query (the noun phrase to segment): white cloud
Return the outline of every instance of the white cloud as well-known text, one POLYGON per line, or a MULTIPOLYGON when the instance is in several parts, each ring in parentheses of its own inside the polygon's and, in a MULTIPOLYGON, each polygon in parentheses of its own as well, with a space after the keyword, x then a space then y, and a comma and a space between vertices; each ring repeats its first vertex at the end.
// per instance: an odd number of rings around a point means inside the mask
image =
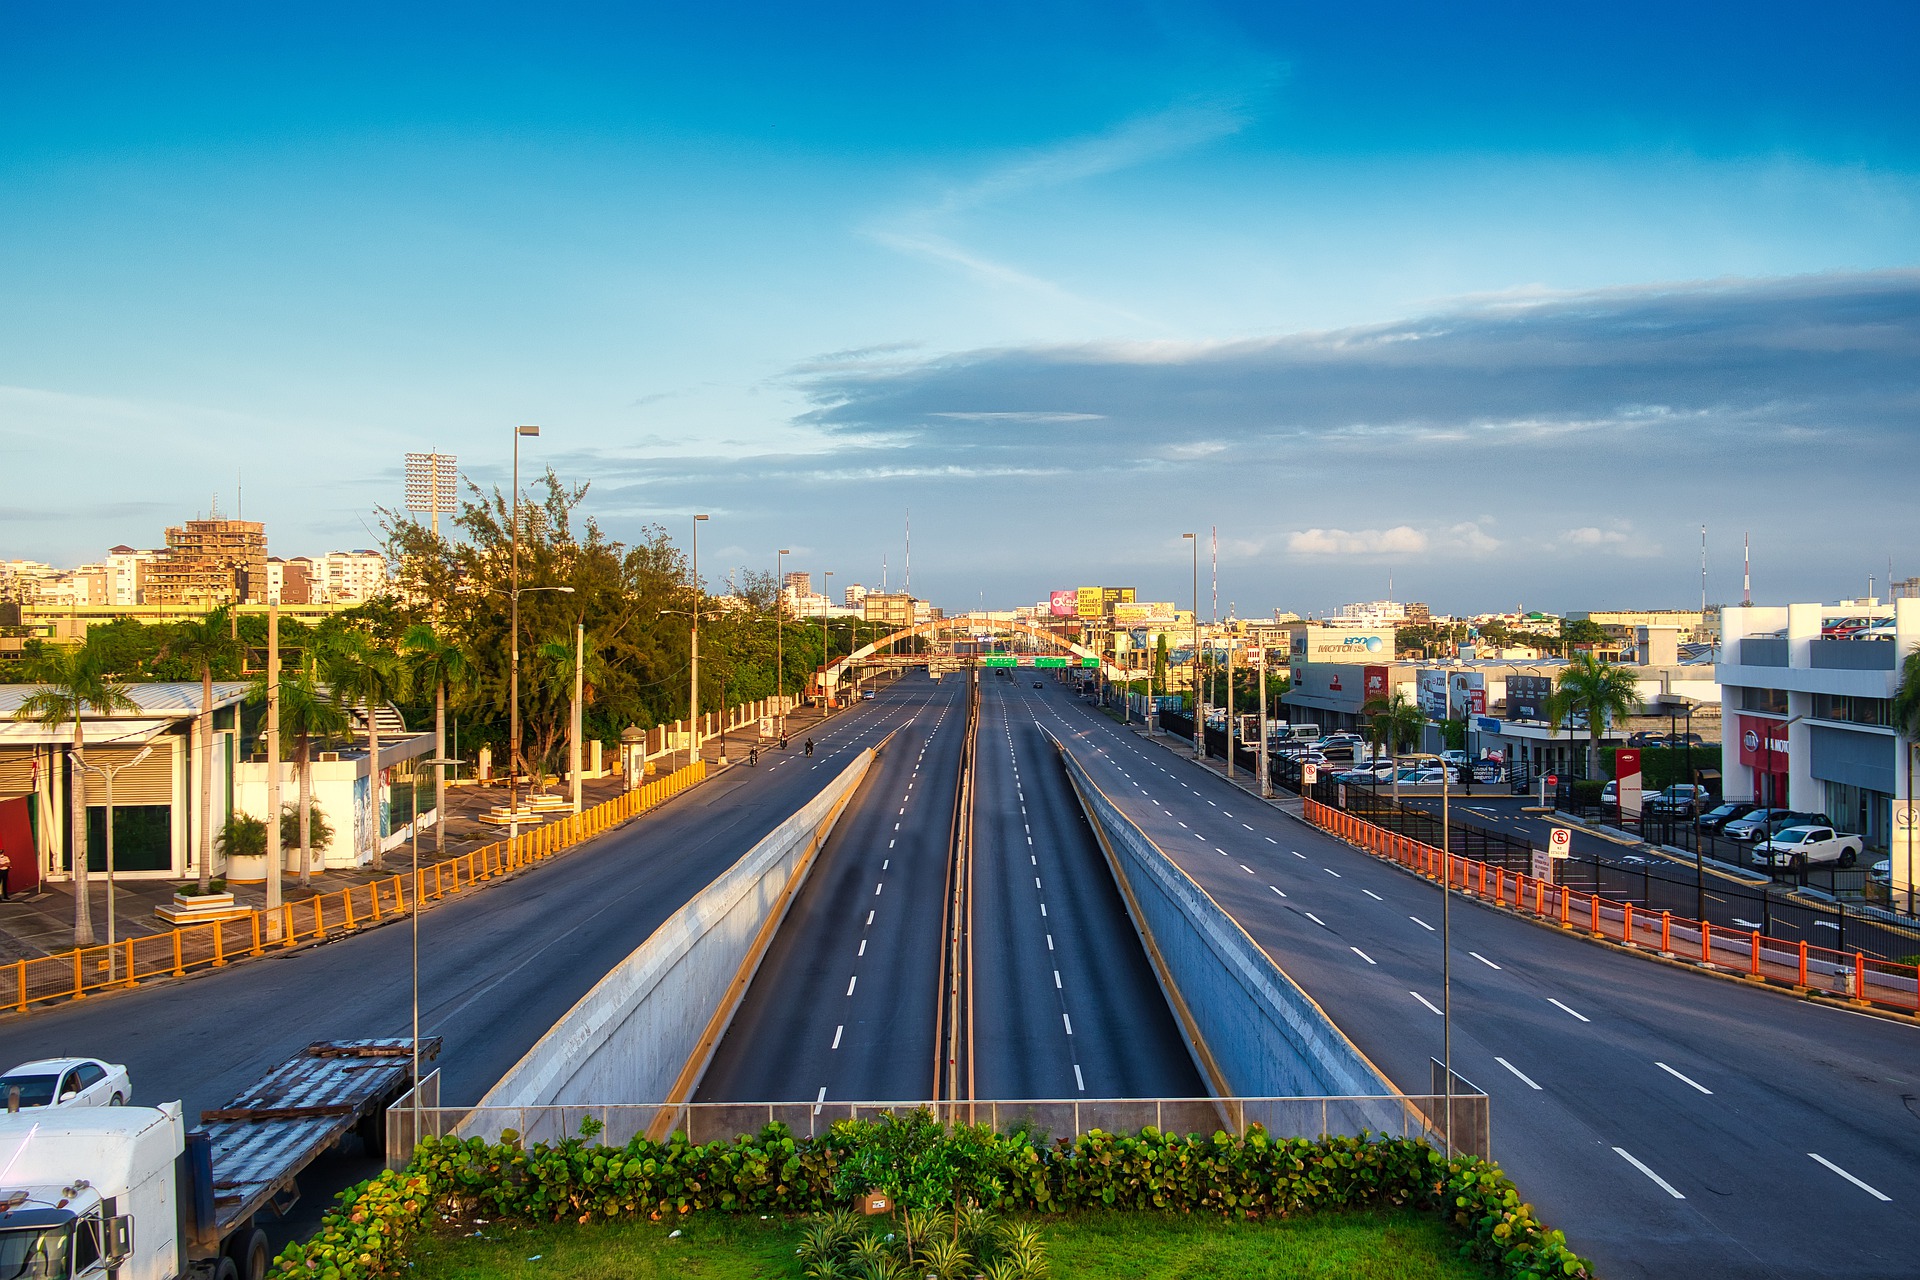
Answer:
POLYGON ((1620 530, 1605 530, 1592 526, 1564 530, 1561 534, 1560 541, 1571 546, 1586 547, 1625 543, 1628 539, 1628 535, 1620 530))
POLYGON ((1421 554, 1428 550, 1429 540, 1425 534, 1406 524, 1384 530, 1373 529, 1352 531, 1330 528, 1312 528, 1292 533, 1287 540, 1288 550, 1297 556, 1367 556, 1421 554))

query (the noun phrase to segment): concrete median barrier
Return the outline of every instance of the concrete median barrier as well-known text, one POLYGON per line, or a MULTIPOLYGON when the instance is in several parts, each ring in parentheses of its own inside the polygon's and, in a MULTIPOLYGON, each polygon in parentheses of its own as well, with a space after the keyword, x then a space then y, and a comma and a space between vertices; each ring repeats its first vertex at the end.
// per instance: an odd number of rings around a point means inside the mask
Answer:
POLYGON ((1154 844, 1094 782, 1075 756, 1055 739, 1068 774, 1101 843, 1166 995, 1213 1090, 1224 1096, 1277 1095, 1392 1095, 1395 1090, 1313 1001, 1206 891, 1154 844))
POLYGON ((814 799, 772 831, 661 926, 574 1005, 486 1094, 479 1107, 542 1107, 580 1103, 679 1102, 690 1096, 773 934, 817 853, 871 766, 876 750, 861 751, 814 799))

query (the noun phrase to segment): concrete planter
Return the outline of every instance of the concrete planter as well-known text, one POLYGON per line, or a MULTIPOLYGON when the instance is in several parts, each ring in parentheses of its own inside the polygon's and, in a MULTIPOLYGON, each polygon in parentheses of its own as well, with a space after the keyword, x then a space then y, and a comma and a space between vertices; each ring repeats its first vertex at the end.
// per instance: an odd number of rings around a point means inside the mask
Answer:
POLYGON ((189 896, 176 893, 171 902, 155 908, 156 917, 174 927, 246 917, 251 909, 240 904, 230 892, 189 896))
POLYGON ((240 884, 257 884, 264 883, 267 877, 267 855, 240 854, 227 856, 226 865, 226 878, 228 882, 240 884))

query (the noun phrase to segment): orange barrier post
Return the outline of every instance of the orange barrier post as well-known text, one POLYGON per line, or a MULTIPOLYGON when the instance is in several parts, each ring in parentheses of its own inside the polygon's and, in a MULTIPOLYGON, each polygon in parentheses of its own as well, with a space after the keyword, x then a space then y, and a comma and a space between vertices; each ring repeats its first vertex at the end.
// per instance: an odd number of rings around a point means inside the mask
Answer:
POLYGON ((1865 965, 1864 954, 1856 952, 1854 958, 1854 999, 1862 1003, 1866 1003, 1865 965))
POLYGON ((366 886, 369 890, 372 920, 377 923, 383 919, 384 914, 381 907, 378 891, 378 885, 376 881, 369 881, 366 886))
POLYGON ((261 913, 257 910, 249 913, 249 920, 251 932, 251 944, 248 954, 257 957, 263 954, 261 939, 262 932, 261 925, 261 913))
POLYGON ((1701 920, 1700 924, 1701 944, 1701 963, 1710 965, 1712 961, 1711 950, 1711 939, 1712 927, 1710 923, 1701 920))
POLYGON ((1671 915, 1670 911, 1662 910, 1660 951, 1662 955, 1671 955, 1670 934, 1671 915))
POLYGON ((1750 931, 1750 976, 1757 978, 1761 977, 1760 962, 1760 935, 1758 931, 1750 931))
POLYGON ((1807 970, 1808 966, 1808 945, 1804 940, 1799 943, 1798 952, 1798 961, 1797 984, 1803 988, 1808 986, 1807 970))
POLYGON ((132 937, 124 940, 125 955, 124 960, 126 972, 126 978, 123 986, 131 988, 136 985, 134 970, 134 947, 132 937))
POLYGON ((175 929, 172 936, 173 972, 174 977, 184 976, 183 955, 180 931, 175 929))
POLYGON ((74 999, 84 998, 84 977, 82 953, 78 948, 73 951, 73 965, 74 999))
POLYGON ((214 959, 212 963, 214 967, 224 967, 226 963, 224 952, 224 940, 222 926, 218 921, 208 926, 212 931, 214 959))
POLYGON ((1622 944, 1629 947, 1637 946, 1635 939, 1633 921, 1633 906, 1631 902, 1624 902, 1623 906, 1622 927, 1622 944))
POLYGON ((16 1007, 17 1011, 24 1013, 28 1008, 27 993, 27 962, 23 959, 16 963, 16 1007))
POLYGON ((282 930, 284 947, 291 948, 295 945, 296 939, 293 918, 293 908, 291 902, 283 902, 283 926, 282 930))

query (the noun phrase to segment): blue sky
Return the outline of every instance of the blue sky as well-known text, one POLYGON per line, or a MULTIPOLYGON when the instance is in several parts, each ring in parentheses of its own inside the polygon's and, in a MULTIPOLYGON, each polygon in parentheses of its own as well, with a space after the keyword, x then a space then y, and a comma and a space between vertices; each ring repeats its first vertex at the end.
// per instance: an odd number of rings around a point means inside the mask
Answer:
POLYGON ((452 450, 475 481, 500 482, 514 423, 546 428, 530 458, 595 484, 589 505, 615 534, 709 510, 702 565, 769 567, 775 546, 844 583, 901 563, 904 511, 913 508, 916 591, 952 606, 1023 603, 1077 582, 1129 583, 1162 598, 1185 591, 1184 529, 1220 527, 1222 602, 1316 610, 1385 591, 1451 608, 1647 606, 1699 598, 1699 525, 1709 525, 1714 598, 1737 596, 1739 536, 1751 530, 1762 598, 1832 598, 1865 590, 1867 573, 1920 573, 1911 482, 1920 362, 1920 11, 1913 6, 1166 5, 492 6, 46 6, 0 1, 0 449, 8 459, 0 554, 76 563, 117 542, 156 544, 166 523, 244 493, 281 555, 366 544, 407 449, 452 450))

